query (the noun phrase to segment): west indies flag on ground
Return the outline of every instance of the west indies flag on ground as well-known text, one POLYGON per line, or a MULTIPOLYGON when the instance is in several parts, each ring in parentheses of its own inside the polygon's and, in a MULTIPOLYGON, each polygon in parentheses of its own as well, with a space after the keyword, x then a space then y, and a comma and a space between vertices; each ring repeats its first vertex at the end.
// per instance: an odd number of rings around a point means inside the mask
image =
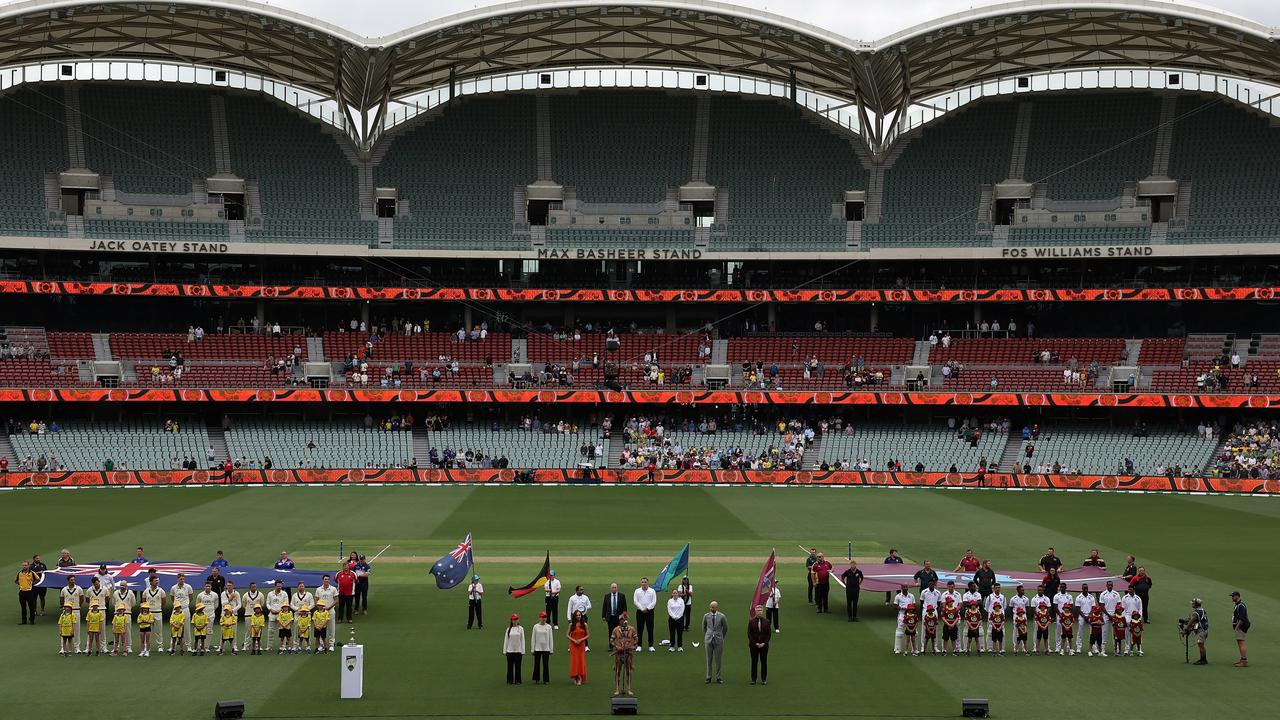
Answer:
POLYGON ((457 547, 434 564, 430 572, 435 577, 438 589, 449 589, 459 584, 465 580, 473 565, 473 556, 472 537, 470 532, 457 547))
MULTIPOLYGON (((919 583, 913 577, 922 566, 907 564, 897 564, 859 563, 859 568, 865 573, 861 589, 865 591, 882 591, 891 592, 898 589, 903 582, 914 590, 918 590, 919 583)), ((1060 571, 1059 576, 1064 586, 1073 592, 1079 592, 1082 585, 1088 584, 1091 592, 1099 592, 1105 589, 1106 582, 1111 581, 1115 590, 1123 592, 1129 586, 1122 576, 1116 575, 1104 568, 1081 567, 1073 569, 1060 571)), ((1035 587, 1043 580, 1044 574, 1038 571, 995 570, 997 581, 1005 592, 1012 592, 1018 584, 1023 584, 1028 595, 1034 594, 1035 587)), ((964 588, 973 577, 973 573, 943 571, 935 568, 939 578, 938 587, 944 590, 948 580, 954 580, 959 588, 964 588)))
POLYGON ((550 568, 549 551, 537 576, 526 585, 519 588, 509 587, 507 592, 515 598, 519 598, 534 592, 542 587, 549 581, 550 573, 550 568))
POLYGON ((748 614, 754 613, 754 607, 764 605, 772 590, 776 573, 776 548, 770 555, 763 567, 753 595, 753 599, 748 614))
POLYGON ((689 560, 690 544, 686 543, 682 550, 660 571, 653 584, 654 589, 659 592, 666 591, 669 585, 688 568, 689 560))
MULTIPOLYGON (((167 591, 175 584, 179 573, 185 574, 186 584, 202 590, 205 580, 211 573, 209 566, 182 562, 131 562, 105 561, 100 563, 74 565, 64 568, 51 568, 44 573, 38 587, 61 588, 66 586, 66 576, 74 576, 79 587, 88 588, 100 567, 104 565, 116 585, 124 581, 130 589, 140 591, 148 586, 149 571, 155 569, 159 585, 167 591)), ((281 580, 286 588, 295 587, 300 581, 311 587, 320 585, 323 575, 332 573, 316 570, 278 570, 271 568, 244 566, 229 566, 220 569, 220 573, 229 580, 234 582, 237 589, 246 589, 250 582, 256 582, 263 592, 269 590, 276 580, 281 580)))

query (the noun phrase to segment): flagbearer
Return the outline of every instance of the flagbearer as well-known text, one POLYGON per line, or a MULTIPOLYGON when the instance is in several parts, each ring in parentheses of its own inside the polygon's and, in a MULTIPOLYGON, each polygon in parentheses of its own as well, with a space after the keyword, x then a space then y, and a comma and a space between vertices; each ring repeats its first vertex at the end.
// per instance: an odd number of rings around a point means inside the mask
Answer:
MULTIPOLYGON (((158 585, 158 576, 152 575, 149 579, 149 585, 141 592, 141 605, 149 609, 155 624, 163 625, 163 610, 166 591, 158 585)), ((155 648, 157 652, 164 654, 164 633, 161 627, 161 631, 152 633, 148 637, 154 636, 155 648)), ((141 649, 149 654, 149 650, 144 645, 141 649)))
POLYGON ((125 581, 120 581, 117 585, 116 589, 111 598, 113 608, 118 619, 120 610, 123 609, 124 613, 125 630, 123 636, 125 647, 115 647, 112 651, 127 655, 132 653, 132 635, 130 626, 133 608, 135 604, 135 597, 125 581))
MULTIPOLYGON (((80 625, 82 609, 84 598, 84 591, 76 583, 75 577, 68 575, 67 584, 60 592, 60 604, 65 609, 69 604, 74 621, 72 628, 73 633, 72 647, 75 655, 82 652, 80 641, 80 625)), ((60 624, 63 618, 60 617, 60 624)), ((67 615, 64 611, 63 616, 67 615)))
POLYGON ((545 611, 550 623, 554 629, 559 630, 559 597, 561 590, 561 581, 556 577, 556 573, 553 569, 550 573, 550 578, 544 588, 545 592, 545 611))
POLYGON ((484 593, 484 587, 480 580, 480 575, 473 575, 471 581, 467 589, 468 609, 467 630, 472 629, 473 623, 478 624, 478 629, 483 629, 482 601, 484 593))

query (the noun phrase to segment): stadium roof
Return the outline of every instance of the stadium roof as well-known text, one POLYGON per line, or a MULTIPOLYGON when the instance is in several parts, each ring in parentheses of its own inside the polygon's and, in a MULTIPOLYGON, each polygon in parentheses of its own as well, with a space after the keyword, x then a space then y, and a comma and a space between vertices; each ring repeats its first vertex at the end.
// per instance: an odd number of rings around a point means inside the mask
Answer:
POLYGON ((798 87, 848 101, 879 117, 894 115, 910 103, 982 82, 1028 73, 1102 67, 1145 67, 1208 72, 1280 86, 1280 43, 1275 29, 1218 11, 1149 0, 1097 0, 1073 3, 1033 0, 988 6, 955 14, 867 43, 767 12, 702 0, 653 1, 636 4, 521 1, 466 11, 380 38, 367 38, 303 15, 244 0, 85 3, 62 0, 32 0, 0 7, 0 66, 93 59, 136 59, 200 65, 259 74, 334 98, 360 113, 375 112, 387 102, 458 80, 515 72, 582 67, 674 67, 789 82, 793 76, 798 87))

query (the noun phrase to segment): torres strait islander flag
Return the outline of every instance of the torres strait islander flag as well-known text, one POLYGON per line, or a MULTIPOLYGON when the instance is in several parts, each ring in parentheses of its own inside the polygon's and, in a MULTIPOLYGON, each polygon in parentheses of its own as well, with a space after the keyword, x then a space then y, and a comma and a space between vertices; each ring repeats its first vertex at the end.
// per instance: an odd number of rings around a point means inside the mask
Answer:
POLYGON ((514 598, 519 598, 536 591, 541 588, 549 581, 550 573, 550 568, 549 551, 542 567, 535 578, 527 584, 519 588, 509 587, 508 592, 514 598))
POLYGON ((753 595, 753 599, 749 611, 749 615, 753 613, 756 606, 763 606, 772 590, 776 574, 776 549, 771 552, 763 567, 753 595))
MULTIPOLYGON (((98 563, 73 565, 63 568, 51 568, 44 572, 39 587, 54 588, 66 587, 66 576, 74 576, 79 587, 88 588, 101 567, 105 566, 114 585, 124 582, 131 590, 143 590, 148 584, 149 571, 155 570, 159 585, 167 591, 175 584, 179 573, 185 575, 186 584, 200 588, 211 573, 209 566, 182 562, 131 562, 106 561, 98 563)), ((247 588, 250 582, 257 582, 260 588, 270 588, 278 578, 287 587, 295 587, 300 580, 310 586, 319 586, 326 571, 290 570, 244 566, 229 566, 219 569, 222 575, 235 583, 237 588, 247 588)))

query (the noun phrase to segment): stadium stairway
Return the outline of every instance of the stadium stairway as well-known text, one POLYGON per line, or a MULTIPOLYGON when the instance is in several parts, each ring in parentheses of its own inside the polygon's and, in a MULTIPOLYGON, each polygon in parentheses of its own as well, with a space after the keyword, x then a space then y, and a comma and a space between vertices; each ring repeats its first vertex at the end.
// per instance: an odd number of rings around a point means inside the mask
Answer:
POLYGON ((412 449, 414 457, 419 467, 429 467, 430 440, 429 435, 425 427, 415 426, 412 430, 412 449))
MULTIPOLYGON (((213 449, 215 458, 220 458, 225 459, 231 456, 226 440, 225 434, 220 424, 216 421, 210 420, 207 424, 207 433, 209 444, 213 449)), ((205 461, 208 462, 206 456, 205 461)))
POLYGON ((323 339, 320 337, 308 337, 307 342, 308 362, 319 363, 325 362, 325 356, 323 344, 323 339))
POLYGON ((712 352, 710 362, 713 364, 727 364, 729 340, 725 338, 722 338, 713 340, 712 345, 712 352))
POLYGON ((1139 365, 1139 358, 1141 353, 1142 339, 1126 339, 1126 354, 1125 365, 1135 367, 1139 365))
POLYGON ((912 365, 929 365, 929 356, 931 347, 928 341, 916 341, 912 361, 912 365))
POLYGON ((92 338, 94 353, 94 359, 98 361, 108 362, 114 359, 112 354, 109 337, 109 333, 93 333, 92 338))
POLYGON ((1020 432, 1015 432, 1011 427, 1006 445, 1000 459, 998 468, 1002 472, 1016 472, 1019 461, 1022 455, 1023 445, 1020 432))
POLYGON ((0 456, 8 458, 11 467, 16 467, 19 460, 15 450, 7 433, 0 433, 0 456))

